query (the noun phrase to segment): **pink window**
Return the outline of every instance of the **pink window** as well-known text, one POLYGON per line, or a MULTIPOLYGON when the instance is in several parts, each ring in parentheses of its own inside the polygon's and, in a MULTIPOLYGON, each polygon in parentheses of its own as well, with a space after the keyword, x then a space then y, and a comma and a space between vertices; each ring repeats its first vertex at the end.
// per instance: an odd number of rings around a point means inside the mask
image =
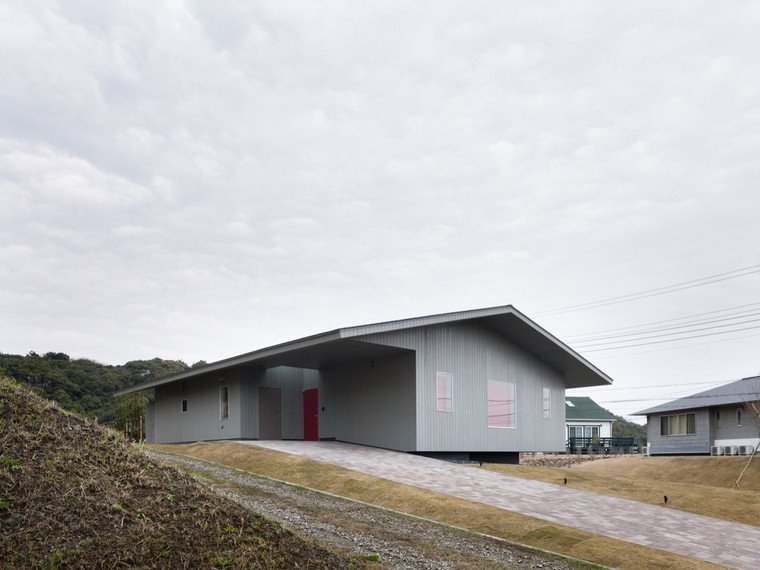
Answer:
POLYGON ((511 428, 515 427, 515 385, 504 381, 488 380, 487 389, 487 413, 488 427, 503 428, 511 428))
POLYGON ((439 411, 453 411, 452 385, 453 381, 453 374, 441 372, 437 372, 436 381, 436 409, 439 411))

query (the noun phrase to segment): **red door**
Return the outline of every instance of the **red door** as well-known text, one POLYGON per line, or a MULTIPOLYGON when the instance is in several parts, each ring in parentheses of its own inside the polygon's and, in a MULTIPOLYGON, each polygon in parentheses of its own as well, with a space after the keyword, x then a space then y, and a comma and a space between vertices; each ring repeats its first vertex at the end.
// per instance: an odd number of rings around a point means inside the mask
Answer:
POLYGON ((318 422, 318 388, 303 391, 303 420, 304 432, 303 439, 306 441, 316 441, 319 439, 318 422))

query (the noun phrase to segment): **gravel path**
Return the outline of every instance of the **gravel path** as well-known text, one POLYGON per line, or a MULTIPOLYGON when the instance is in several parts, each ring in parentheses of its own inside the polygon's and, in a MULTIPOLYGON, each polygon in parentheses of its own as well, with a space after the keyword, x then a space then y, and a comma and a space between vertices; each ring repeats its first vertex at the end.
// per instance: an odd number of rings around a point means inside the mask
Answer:
POLYGON ((210 477, 215 483, 204 481, 220 494, 280 523, 300 536, 314 539, 333 549, 372 560, 377 560, 379 567, 403 569, 492 568, 540 568, 550 570, 562 570, 572 568, 565 560, 543 556, 540 552, 521 547, 504 541, 338 497, 251 474, 243 471, 187 457, 150 451, 151 455, 165 462, 195 473, 210 477))

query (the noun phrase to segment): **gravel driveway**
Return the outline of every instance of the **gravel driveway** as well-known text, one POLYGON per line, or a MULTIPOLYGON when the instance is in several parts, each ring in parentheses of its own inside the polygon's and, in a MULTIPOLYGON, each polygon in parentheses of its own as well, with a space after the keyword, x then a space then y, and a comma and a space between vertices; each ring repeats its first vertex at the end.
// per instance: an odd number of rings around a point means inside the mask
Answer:
POLYGON ((239 470, 187 457, 150 451, 151 455, 162 461, 203 476, 199 479, 221 494, 256 512, 273 519, 302 537, 309 537, 337 550, 377 562, 373 567, 408 569, 487 568, 538 568, 556 570, 573 568, 564 559, 556 558, 501 540, 316 491, 255 475, 239 470))

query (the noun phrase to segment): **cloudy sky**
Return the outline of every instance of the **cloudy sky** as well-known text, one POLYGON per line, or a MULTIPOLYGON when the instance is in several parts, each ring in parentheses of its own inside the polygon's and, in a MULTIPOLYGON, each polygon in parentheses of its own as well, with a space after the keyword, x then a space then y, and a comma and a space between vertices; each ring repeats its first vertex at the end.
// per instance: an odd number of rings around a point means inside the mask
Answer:
POLYGON ((621 415, 760 371, 760 223, 760 6, 753 2, 324 2, 104 2, 3 0, 0 8, 0 353, 60 351, 113 364, 151 357, 210 361, 339 327, 511 303, 614 378, 615 387, 581 392, 621 415))

